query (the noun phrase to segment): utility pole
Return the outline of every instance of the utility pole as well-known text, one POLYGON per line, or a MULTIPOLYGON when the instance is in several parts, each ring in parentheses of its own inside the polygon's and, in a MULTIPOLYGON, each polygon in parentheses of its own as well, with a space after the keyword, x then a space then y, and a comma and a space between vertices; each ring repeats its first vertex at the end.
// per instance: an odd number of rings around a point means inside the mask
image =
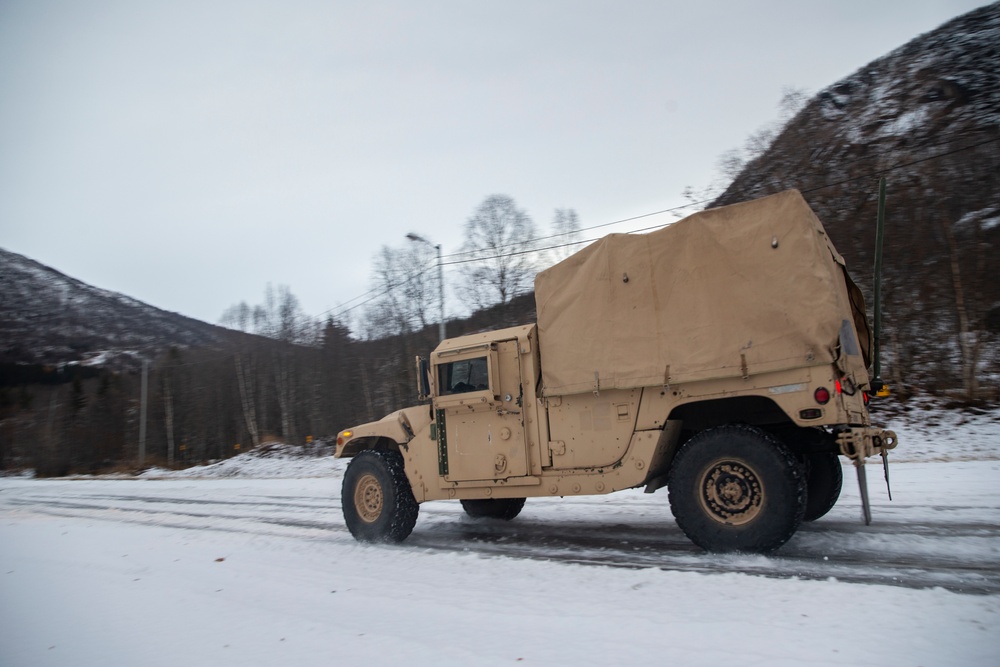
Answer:
POLYGON ((444 304, 444 285, 443 272, 442 249, 441 243, 434 246, 437 252, 438 268, 439 292, 440 316, 439 333, 442 343, 446 337, 445 311, 444 304))
POLYGON ((436 249, 437 255, 438 280, 439 284, 439 301, 440 311, 439 332, 440 340, 444 341, 446 337, 445 310, 445 305, 442 252, 442 248, 441 244, 433 244, 428 240, 414 233, 407 233, 406 238, 412 241, 424 243, 432 246, 436 249))
POLYGON ((144 465, 146 437, 146 425, 148 386, 148 360, 144 359, 143 361, 141 381, 140 418, 139 449, 139 465, 140 469, 144 465))
POLYGON ((874 348, 873 352, 874 366, 874 377, 871 383, 872 388, 879 397, 889 396, 889 388, 881 378, 881 295, 882 273, 882 260, 884 236, 886 192, 886 180, 884 176, 879 181, 874 276, 873 280, 874 302, 874 348))

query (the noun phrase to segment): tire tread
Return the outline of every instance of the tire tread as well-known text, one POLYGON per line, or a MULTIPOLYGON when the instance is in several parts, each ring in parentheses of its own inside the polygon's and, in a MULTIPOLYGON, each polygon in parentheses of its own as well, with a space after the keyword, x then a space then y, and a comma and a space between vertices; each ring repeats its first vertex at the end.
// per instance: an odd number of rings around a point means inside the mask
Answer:
POLYGON ((399 543, 406 539, 414 528, 419 511, 419 505, 415 499, 406 474, 403 459, 399 452, 390 450, 364 450, 354 457, 345 473, 342 488, 342 509, 348 529, 357 540, 367 542, 399 543), (357 480, 366 471, 373 473, 382 485, 385 505, 383 511, 385 515, 373 523, 366 523, 359 516, 353 504, 354 486, 357 480))
POLYGON ((699 432, 681 447, 672 463, 667 482, 669 500, 677 525, 694 543, 708 551, 762 553, 774 551, 789 540, 801 524, 805 510, 807 494, 805 470, 792 451, 772 435, 758 428, 742 424, 731 424, 699 432), (766 509, 766 514, 743 526, 726 526, 707 516, 695 496, 697 483, 704 466, 718 456, 753 457, 756 471, 760 477, 773 477, 772 482, 785 487, 772 490, 770 494, 772 506, 766 509), (786 493, 789 501, 784 505, 774 505, 774 497, 786 493))

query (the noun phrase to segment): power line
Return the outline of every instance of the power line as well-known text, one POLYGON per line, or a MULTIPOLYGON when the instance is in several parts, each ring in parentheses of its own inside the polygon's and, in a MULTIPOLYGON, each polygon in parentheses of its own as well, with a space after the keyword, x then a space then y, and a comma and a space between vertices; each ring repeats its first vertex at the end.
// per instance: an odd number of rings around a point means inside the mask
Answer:
MULTIPOLYGON (((995 137, 977 143, 922 158, 896 164, 889 167, 846 179, 802 190, 803 195, 857 181, 875 177, 926 162, 962 152, 1000 141, 1000 137, 995 137)), ((371 297, 349 307, 340 306, 318 313, 317 318, 333 312, 338 318, 374 301, 395 289, 416 279, 435 268, 438 264, 434 262, 405 278, 388 286, 374 288, 346 302, 350 303, 366 297, 371 297)), ((592 226, 578 230, 556 234, 534 240, 533 242, 557 238, 571 234, 603 228, 710 203, 714 199, 707 199, 678 206, 592 226)), ((537 248, 529 248, 507 252, 496 257, 508 257, 587 244, 599 239, 586 239, 537 248)), ((178 368, 216 362, 224 356, 215 359, 196 361, 158 367, 159 369, 178 368)), ((483 261, 482 257, 467 259, 454 259, 448 262, 442 262, 443 267, 483 261)), ((644 233, 662 228, 673 222, 629 231, 630 234, 644 233)), ((445 258, 454 258, 482 251, 464 251, 443 256, 445 258)), ((225 358, 233 353, 224 353, 225 358)))
MULTIPOLYGON (((680 206, 642 214, 622 219, 569 231, 536 238, 531 242, 537 242, 585 232, 616 225, 683 209, 688 207, 710 202, 712 200, 705 200, 700 202, 693 202, 680 206)), ((478 250, 469 250, 467 251, 460 251, 442 256, 445 259, 459 257, 482 252, 478 250)), ((561 246, 550 246, 539 250, 552 249, 588 242, 590 241, 579 241, 565 244, 561 246)), ((465 263, 463 262, 452 262, 455 263, 465 263)))
MULTIPOLYGON (((969 150, 1000 141, 1000 137, 995 137, 971 145, 890 166, 873 172, 802 190, 806 194, 881 175, 933 160, 969 150)), ((444 255, 442 259, 452 259, 442 263, 444 267, 506 257, 511 257, 587 244, 598 239, 587 239, 554 245, 513 250, 488 258, 480 256, 463 259, 458 258, 474 254, 481 255, 481 250, 466 250, 444 255)), ((655 216, 710 204, 715 198, 689 202, 685 204, 591 226, 580 229, 539 238, 534 241, 543 241, 622 224, 655 216)), ((365 301, 345 309, 332 308, 320 314, 320 316, 336 311, 338 316, 343 315, 371 302, 391 291, 396 286, 389 286, 365 301)), ((673 222, 633 230, 627 233, 637 234, 663 228, 673 222)), ((432 265, 422 270, 418 275, 425 273, 437 265, 432 265)), ((377 291, 371 290, 359 297, 355 297, 352 301, 377 291)), ((930 149, 938 148, 945 144, 938 144, 930 149)), ((872 157, 881 157, 890 151, 872 157)))
MULTIPOLYGON (((1000 141, 1000 137, 995 137, 977 143, 922 158, 901 163, 859 176, 853 177, 811 188, 801 190, 802 194, 806 194, 860 180, 877 177, 883 174, 962 152, 1000 141)), ((709 203, 715 199, 708 199, 633 217, 609 223, 593 226, 580 231, 586 231, 684 209, 709 203)), ((589 243, 597 239, 592 239, 551 246, 514 251, 505 256, 518 255, 589 243)), ((630 234, 642 233, 662 228, 673 222, 629 231, 630 234)), ((480 260, 474 259, 449 262, 445 265, 466 263, 480 260)), ((563 233, 537 240, 563 236, 568 233, 563 233)), ((945 144, 938 144, 932 148, 937 148, 945 144)), ((881 157, 884 153, 874 157, 881 157)))
POLYGON ((399 282, 391 284, 387 286, 375 288, 366 293, 347 302, 349 303, 365 296, 375 293, 372 297, 354 305, 346 308, 340 306, 329 309, 318 314, 317 317, 336 312, 334 317, 340 317, 387 294, 396 288, 412 281, 432 270, 437 266, 437 261, 427 266, 399 282))
MULTIPOLYGON (((412 281, 437 267, 435 262, 400 281, 387 286, 377 287, 355 297, 340 305, 321 312, 315 317, 319 318, 332 313, 335 318, 339 318, 386 295, 395 289, 412 281), (360 299, 365 299, 351 306, 346 305, 360 299)), ((872 178, 901 169, 962 152, 1000 141, 1000 137, 994 137, 977 143, 907 162, 901 163, 873 172, 802 190, 803 195, 868 178, 872 178)), ((442 262, 442 266, 453 266, 491 259, 516 256, 583 245, 594 242, 599 239, 585 239, 550 246, 526 248, 503 253, 492 258, 474 257, 466 259, 454 259, 482 252, 477 250, 461 251, 446 255, 442 259, 453 259, 442 262)), ((548 240, 609 227, 659 215, 678 211, 711 203, 715 198, 690 202, 686 204, 660 210, 535 239, 531 243, 548 240)), ((643 233, 663 228, 672 222, 629 231, 630 234, 643 233)), ((888 150, 874 156, 865 156, 869 159, 881 157, 892 151, 888 150)), ((937 144, 930 149, 941 147, 946 144, 937 144)))
MULTIPOLYGON (((316 318, 332 313, 338 318, 374 301, 399 287, 415 280, 437 267, 437 262, 433 262, 416 272, 399 281, 387 286, 377 287, 353 298, 341 305, 319 313, 316 318), (366 299, 349 307, 345 306, 360 299, 366 299)), ((885 168, 854 177, 802 190, 803 195, 888 173, 1000 141, 1000 137, 995 137, 966 146, 906 162, 902 162, 885 168)), ((534 239, 532 243, 608 227, 711 203, 715 199, 705 199, 678 206, 638 215, 571 231, 534 239)), ((515 250, 496 256, 501 257, 515 256, 588 244, 599 239, 594 238, 553 245, 515 250)), ((443 267, 483 261, 482 257, 466 259, 453 259, 482 251, 461 251, 447 255, 443 255, 443 259, 452 258, 452 261, 442 262, 443 267)), ((180 368, 218 362, 234 353, 228 352, 216 358, 161 366, 156 369, 180 368)), ((629 231, 630 234, 644 233, 662 228, 673 222, 629 231)), ((878 158, 892 151, 888 151, 869 157, 878 158)), ((930 148, 938 148, 946 144, 939 144, 930 148)))
MULTIPOLYGON (((674 212, 711 203, 718 197, 713 197, 669 208, 566 232, 536 238, 532 242, 538 242, 616 225, 662 214, 674 212)), ((975 144, 882 169, 877 172, 807 189, 801 190, 803 194, 812 192, 873 176, 966 150, 970 150, 989 143, 1000 141, 1000 136, 975 144)), ((510 254, 523 254, 527 252, 548 250, 588 243, 597 239, 592 239, 539 248, 528 251, 514 251, 510 254)), ((862 156, 843 164, 847 165, 882 157, 894 151, 890 148, 877 154, 862 156)), ((478 249, 445 254, 444 258, 453 258, 480 253, 478 249)), ((639 233, 664 227, 669 223, 629 231, 628 233, 639 233)), ((942 143, 922 148, 931 149, 938 148, 947 144, 942 143)), ((444 265, 459 264, 474 260, 446 262, 444 265)))

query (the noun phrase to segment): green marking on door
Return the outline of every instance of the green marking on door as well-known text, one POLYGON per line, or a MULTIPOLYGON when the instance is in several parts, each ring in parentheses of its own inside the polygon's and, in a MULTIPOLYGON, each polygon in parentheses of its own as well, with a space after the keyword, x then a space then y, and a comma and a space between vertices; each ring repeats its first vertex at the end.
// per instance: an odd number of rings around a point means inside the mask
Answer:
POLYGON ((439 408, 436 412, 436 419, 439 465, 439 474, 442 476, 448 476, 448 463, 447 442, 445 420, 445 411, 439 408))

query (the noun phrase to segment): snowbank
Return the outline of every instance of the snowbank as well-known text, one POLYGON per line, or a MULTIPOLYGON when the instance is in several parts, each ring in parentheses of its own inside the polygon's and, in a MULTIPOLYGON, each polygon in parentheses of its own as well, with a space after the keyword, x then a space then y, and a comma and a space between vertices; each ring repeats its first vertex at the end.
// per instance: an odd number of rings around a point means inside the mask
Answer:
POLYGON ((904 403, 896 401, 886 403, 882 409, 877 402, 873 404, 872 421, 896 431, 900 442, 899 446, 890 453, 890 460, 897 462, 963 461, 980 460, 1000 460, 1000 408, 982 409, 945 409, 932 399, 924 397, 912 399, 904 403))
POLYGON ((347 462, 333 458, 328 447, 307 448, 279 443, 269 443, 248 452, 222 461, 175 471, 159 468, 151 468, 137 476, 143 479, 211 478, 254 478, 259 479, 325 477, 343 469, 347 462))
MULTIPOLYGON (((985 410, 943 409, 930 399, 914 399, 906 403, 890 402, 881 410, 876 406, 872 417, 874 422, 895 430, 900 438, 900 445, 890 453, 890 462, 921 462, 946 461, 1000 460, 1000 408, 985 410)), ((272 443, 223 461, 176 471, 155 468, 138 475, 144 479, 210 478, 256 478, 260 479, 339 476, 348 461, 335 459, 330 455, 316 457, 316 450, 277 443, 272 443)), ((330 449, 319 448, 321 452, 329 453, 330 449)))

